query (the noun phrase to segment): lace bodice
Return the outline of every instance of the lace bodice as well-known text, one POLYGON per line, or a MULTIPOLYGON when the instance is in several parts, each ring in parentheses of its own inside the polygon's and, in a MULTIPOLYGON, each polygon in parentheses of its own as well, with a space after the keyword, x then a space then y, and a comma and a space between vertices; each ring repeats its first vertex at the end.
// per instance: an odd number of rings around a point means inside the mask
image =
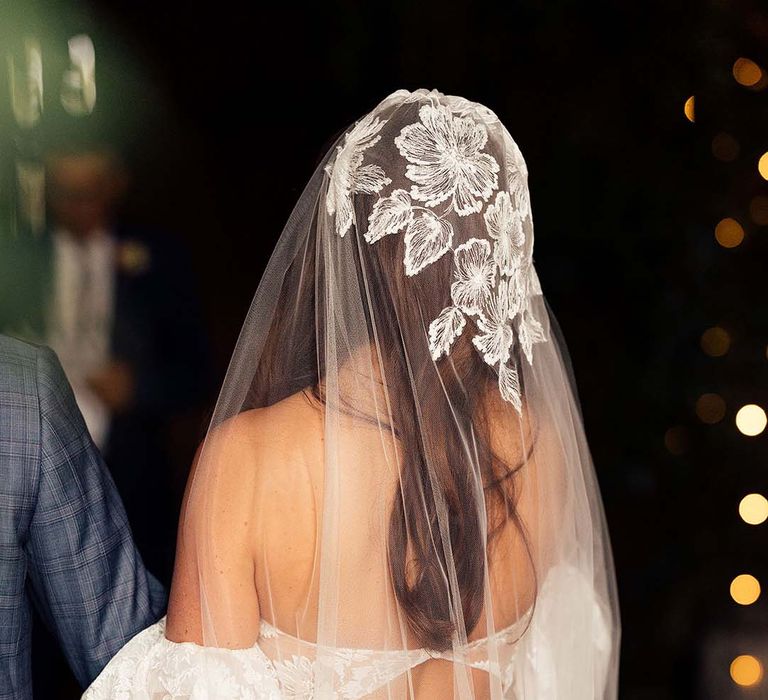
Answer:
POLYGON ((199 697, 247 700, 308 700, 314 697, 314 678, 317 664, 328 664, 332 670, 337 697, 349 700, 366 697, 416 666, 435 658, 461 662, 499 677, 505 690, 510 686, 517 641, 524 630, 533 607, 513 624, 492 635, 504 639, 507 653, 494 664, 484 653, 486 638, 475 640, 465 645, 458 657, 455 651, 434 652, 423 649, 401 650, 383 650, 339 647, 320 650, 316 644, 301 640, 280 630, 265 620, 261 619, 259 641, 252 648, 236 650, 202 647, 193 643, 173 643, 165 637, 165 618, 138 634, 117 654, 83 696, 83 700, 151 698, 166 700, 185 700, 199 697), (275 655, 268 655, 263 647, 275 655), (280 652, 287 648, 291 653, 280 652))
POLYGON ((281 639, 285 643, 277 645, 277 649, 296 649, 302 653, 281 654, 271 660, 285 697, 296 698, 311 698, 313 663, 329 663, 333 670, 338 696, 345 699, 360 698, 370 694, 411 669, 431 659, 442 659, 462 663, 499 676, 505 689, 511 683, 515 644, 525 628, 533 607, 511 625, 496 632, 493 636, 502 639, 507 653, 495 664, 488 659, 485 653, 487 637, 467 643, 458 654, 453 650, 438 652, 422 649, 402 650, 384 650, 336 647, 319 654, 317 645, 299 639, 280 630, 263 619, 260 624, 261 647, 268 648, 270 639, 281 639))
POLYGON ((389 683, 431 659, 444 659, 482 670, 500 679, 503 698, 522 700, 593 700, 604 695, 612 644, 606 609, 590 582, 574 567, 565 565, 549 571, 535 605, 510 626, 493 634, 504 643, 485 644, 486 638, 470 642, 457 653, 452 650, 439 653, 420 648, 394 651, 342 647, 326 648, 296 638, 262 619, 258 641, 252 648, 234 650, 173 642, 165 638, 165 618, 135 636, 109 663, 83 696, 83 700, 305 700, 328 696, 316 692, 315 680, 320 665, 331 673, 334 687, 333 697, 346 700, 377 697, 377 688, 386 698, 389 683), (594 661, 598 666, 583 677, 577 672, 582 664, 594 661), (486 649, 498 648, 498 659, 488 660, 486 649), (574 669, 573 673, 562 673, 565 664, 574 669))

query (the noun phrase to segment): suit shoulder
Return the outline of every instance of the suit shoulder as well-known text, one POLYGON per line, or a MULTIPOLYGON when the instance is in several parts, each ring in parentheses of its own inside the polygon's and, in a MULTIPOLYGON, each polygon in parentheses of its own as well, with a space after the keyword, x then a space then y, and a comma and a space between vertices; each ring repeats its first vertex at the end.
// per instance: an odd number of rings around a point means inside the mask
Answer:
POLYGON ((41 354, 46 352, 53 355, 52 351, 37 345, 9 336, 0 334, 0 391, 7 392, 21 393, 31 395, 37 393, 37 378, 39 373, 41 354))
POLYGON ((0 391, 39 396, 41 391, 57 393, 61 392, 66 381, 62 367, 54 351, 47 347, 2 334, 0 334, 0 391))
POLYGON ((0 333, 0 362, 5 365, 17 365, 25 367, 34 367, 38 360, 38 355, 41 346, 6 335, 0 333))

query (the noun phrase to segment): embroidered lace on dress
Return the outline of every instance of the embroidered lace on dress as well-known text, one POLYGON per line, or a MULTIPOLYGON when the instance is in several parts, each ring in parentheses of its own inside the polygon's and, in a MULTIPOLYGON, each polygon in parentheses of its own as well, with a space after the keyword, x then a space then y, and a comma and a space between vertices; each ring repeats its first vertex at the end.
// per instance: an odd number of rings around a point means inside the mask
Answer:
MULTIPOLYGON (((165 638, 165 618, 138 634, 118 654, 84 695, 83 700, 109 697, 118 700, 195 700, 199 698, 251 700, 309 700, 314 698, 314 667, 316 663, 330 663, 337 678, 337 697, 349 700, 363 698, 417 666, 432 659, 456 660, 454 651, 432 652, 425 649, 401 650, 380 650, 336 647, 325 651, 320 662, 316 645, 285 633, 261 618, 259 643, 248 649, 210 649, 191 643, 176 643, 165 638), (291 647, 301 649, 303 653, 276 653, 273 659, 261 647, 272 646, 270 640, 283 640, 291 647)), ((499 662, 492 662, 484 656, 486 637, 469 642, 464 648, 463 661, 474 668, 496 674, 501 680, 506 693, 512 682, 516 645, 533 611, 533 606, 511 625, 492 635, 504 641, 507 652, 499 662)))

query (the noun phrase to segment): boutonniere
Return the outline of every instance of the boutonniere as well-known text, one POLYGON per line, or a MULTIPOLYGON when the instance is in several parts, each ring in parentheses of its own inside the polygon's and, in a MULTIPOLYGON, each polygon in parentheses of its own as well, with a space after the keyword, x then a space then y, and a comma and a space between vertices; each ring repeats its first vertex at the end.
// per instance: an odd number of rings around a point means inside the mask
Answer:
POLYGON ((118 253, 118 265, 121 271, 131 275, 139 275, 144 273, 149 269, 151 262, 151 254, 149 249, 146 245, 134 240, 127 240, 120 243, 118 253))

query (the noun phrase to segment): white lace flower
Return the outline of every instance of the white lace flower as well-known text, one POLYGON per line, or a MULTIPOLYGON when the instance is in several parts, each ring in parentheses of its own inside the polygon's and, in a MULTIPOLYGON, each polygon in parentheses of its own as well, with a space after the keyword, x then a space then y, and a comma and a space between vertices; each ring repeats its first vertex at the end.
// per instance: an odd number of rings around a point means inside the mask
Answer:
POLYGON ((366 241, 371 244, 388 234, 395 233, 408 226, 413 220, 412 201, 407 191, 403 189, 395 189, 388 197, 379 199, 374 205, 372 212, 369 217, 369 226, 364 235, 366 241))
POLYGON ((366 193, 370 194, 378 192, 391 181, 380 166, 373 164, 363 165, 363 152, 379 141, 381 137, 379 133, 387 120, 382 120, 369 113, 358 122, 349 133, 345 134, 343 145, 337 147, 337 152, 334 162, 325 165, 325 171, 330 177, 326 198, 326 208, 329 215, 335 214, 335 226, 337 232, 342 238, 352 225, 353 219, 352 197, 353 193, 366 193))
POLYGON ((489 235, 495 240, 494 251, 494 259, 503 274, 510 275, 519 267, 523 257, 525 238, 523 227, 523 218, 513 204, 509 194, 502 190, 497 193, 494 203, 488 206, 483 215, 489 235))
POLYGON ((452 344, 464 329, 466 321, 464 314, 460 309, 454 306, 444 308, 439 315, 431 323, 429 329, 429 347, 433 360, 438 360, 443 354, 447 355, 452 344))
POLYGON ((411 277, 428 265, 434 262, 451 249, 453 234, 453 229, 451 223, 439 218, 430 211, 424 211, 419 217, 412 220, 405 234, 405 262, 406 274, 411 277))
POLYGON ((472 338, 473 343, 488 364, 494 365, 500 362, 504 363, 509 359, 510 351, 514 337, 509 317, 509 306, 510 298, 507 278, 500 278, 495 293, 490 298, 480 314, 477 323, 480 334, 472 338))
POLYGON ((409 162, 405 175, 415 183, 411 189, 411 196, 431 208, 451 197, 454 210, 461 216, 480 211, 484 203, 498 186, 499 163, 489 154, 481 152, 488 139, 486 127, 468 117, 455 117, 447 106, 425 104, 419 110, 420 122, 405 126, 394 140, 400 152, 409 162))
POLYGON ((496 267, 491 255, 490 244, 487 239, 472 238, 460 245, 454 250, 455 280, 451 286, 451 294, 454 304, 469 314, 479 313, 489 298, 496 279, 496 267))

